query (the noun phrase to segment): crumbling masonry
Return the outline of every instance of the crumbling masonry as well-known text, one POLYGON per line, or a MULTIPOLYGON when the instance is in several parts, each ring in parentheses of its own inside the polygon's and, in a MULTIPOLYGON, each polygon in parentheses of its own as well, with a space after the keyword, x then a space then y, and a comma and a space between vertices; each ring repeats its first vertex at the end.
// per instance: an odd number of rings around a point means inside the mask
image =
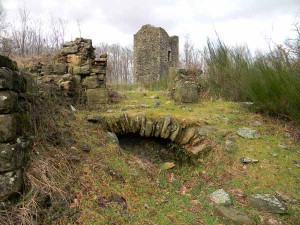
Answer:
POLYGON ((42 86, 45 84, 56 84, 64 93, 70 99, 74 102, 78 101, 79 99, 83 102, 92 107, 99 106, 108 102, 108 92, 106 88, 107 55, 103 54, 98 58, 95 57, 94 49, 92 45, 92 40, 88 39, 78 38, 73 41, 64 43, 62 51, 49 62, 40 65, 40 69, 34 68, 39 75, 39 79, 42 86))
POLYGON ((154 81, 158 81, 164 79, 168 77, 170 67, 177 67, 179 62, 179 40, 178 36, 174 36, 170 37, 164 29, 160 27, 156 27, 149 25, 144 25, 134 36, 134 76, 137 83, 144 84, 148 84, 154 81))

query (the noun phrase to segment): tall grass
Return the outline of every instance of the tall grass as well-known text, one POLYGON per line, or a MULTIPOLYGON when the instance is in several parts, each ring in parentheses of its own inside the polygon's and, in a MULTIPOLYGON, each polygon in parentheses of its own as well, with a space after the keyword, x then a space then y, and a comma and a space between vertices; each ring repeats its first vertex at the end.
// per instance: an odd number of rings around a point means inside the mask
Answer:
POLYGON ((217 42, 208 41, 208 45, 206 51, 206 73, 207 77, 206 82, 207 87, 211 95, 232 101, 251 101, 255 103, 256 109, 274 115, 278 115, 291 118, 300 122, 300 66, 299 61, 292 60, 284 49, 280 48, 272 50, 269 54, 258 53, 253 58, 246 46, 238 47, 227 47, 219 38, 217 42))

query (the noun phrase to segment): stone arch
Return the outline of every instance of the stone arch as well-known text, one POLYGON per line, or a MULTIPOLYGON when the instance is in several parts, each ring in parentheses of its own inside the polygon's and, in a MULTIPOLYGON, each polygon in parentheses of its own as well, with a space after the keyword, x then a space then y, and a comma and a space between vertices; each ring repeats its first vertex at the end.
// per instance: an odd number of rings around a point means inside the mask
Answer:
POLYGON ((169 115, 157 117, 148 116, 144 114, 130 115, 126 113, 116 116, 112 116, 106 117, 102 120, 106 129, 111 132, 115 133, 117 135, 136 134, 142 137, 153 137, 167 139, 179 145, 190 154, 196 156, 204 155, 206 153, 211 149, 211 138, 202 129, 206 129, 194 123, 190 123, 182 122, 173 118, 169 115))

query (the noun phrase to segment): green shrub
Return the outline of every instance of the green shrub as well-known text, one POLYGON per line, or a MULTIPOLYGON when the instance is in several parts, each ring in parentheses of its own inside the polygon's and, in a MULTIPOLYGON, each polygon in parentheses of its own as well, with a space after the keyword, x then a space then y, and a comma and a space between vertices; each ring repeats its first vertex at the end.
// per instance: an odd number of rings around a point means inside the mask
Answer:
POLYGON ((218 39, 215 44, 208 39, 208 46, 206 50, 206 63, 207 67, 206 72, 207 77, 206 81, 206 85, 211 95, 233 101, 249 101, 254 102, 255 109, 274 115, 288 117, 300 121, 300 65, 295 59, 291 60, 286 52, 281 48, 274 50, 267 54, 258 53, 254 59, 249 52, 247 46, 230 48, 218 39))
POLYGON ((218 39, 216 43, 211 42, 213 41, 208 40, 208 46, 206 50, 206 59, 205 59, 207 67, 207 85, 209 88, 210 94, 216 97, 221 97, 227 100, 236 101, 245 100, 244 85, 244 78, 248 75, 251 56, 247 48, 248 47, 241 47, 229 48, 222 42, 218 39))
POLYGON ((245 91, 249 100, 256 103, 256 108, 265 112, 276 115, 285 116, 298 120, 300 120, 300 67, 290 63, 290 61, 283 52, 275 51, 267 55, 262 55, 256 59, 254 63, 251 66, 251 74, 245 81, 246 85, 245 91))

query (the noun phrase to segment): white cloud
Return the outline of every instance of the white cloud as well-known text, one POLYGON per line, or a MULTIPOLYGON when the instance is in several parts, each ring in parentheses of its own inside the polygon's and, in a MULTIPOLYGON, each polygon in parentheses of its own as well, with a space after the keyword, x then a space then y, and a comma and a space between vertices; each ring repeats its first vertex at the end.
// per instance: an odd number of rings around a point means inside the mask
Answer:
POLYGON ((180 35, 181 45, 183 44, 185 35, 189 34, 195 45, 201 47, 205 45, 207 37, 215 37, 215 30, 219 35, 227 44, 240 44, 247 43, 251 49, 262 48, 266 49, 269 46, 265 39, 270 39, 276 43, 280 43, 291 34, 292 24, 294 21, 296 13, 300 13, 300 7, 299 0, 252 0, 247 1, 243 0, 146 0, 109 0, 2 0, 11 20, 17 20, 18 12, 18 8, 25 4, 27 8, 31 11, 31 18, 41 18, 45 19, 54 16, 63 18, 68 21, 68 39, 74 38, 80 34, 75 20, 80 19, 82 31, 82 36, 93 39, 93 43, 106 42, 111 43, 132 44, 133 40, 133 34, 137 32, 143 24, 151 24, 165 28, 170 35, 180 35))

